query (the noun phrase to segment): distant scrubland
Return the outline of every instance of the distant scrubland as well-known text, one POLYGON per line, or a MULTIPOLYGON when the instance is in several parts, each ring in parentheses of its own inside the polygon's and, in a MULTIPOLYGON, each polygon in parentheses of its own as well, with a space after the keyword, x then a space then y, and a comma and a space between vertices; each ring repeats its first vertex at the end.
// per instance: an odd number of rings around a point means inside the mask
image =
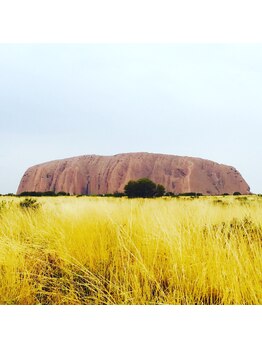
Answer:
POLYGON ((254 195, 244 196, 227 196, 214 197, 169 197, 149 199, 108 198, 98 197, 0 197, 0 304, 249 304, 262 304, 262 197, 254 195))

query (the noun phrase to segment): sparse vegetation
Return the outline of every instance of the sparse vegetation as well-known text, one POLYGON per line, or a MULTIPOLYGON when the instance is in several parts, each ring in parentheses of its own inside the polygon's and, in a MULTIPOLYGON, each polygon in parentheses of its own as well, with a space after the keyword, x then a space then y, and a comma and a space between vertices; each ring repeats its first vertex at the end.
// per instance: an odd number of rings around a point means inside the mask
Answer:
POLYGON ((68 196, 71 194, 61 191, 57 193, 53 191, 39 192, 32 191, 28 192, 27 191, 19 194, 18 196, 25 196, 34 197, 49 196, 68 196))
POLYGON ((167 196, 153 200, 139 199, 91 197, 40 197, 36 200, 32 198, 6 198, 0 200, 0 304, 250 304, 262 304, 262 274, 261 267, 262 233, 262 198, 254 195, 240 197, 230 196, 202 197, 195 201, 189 196, 182 196, 177 200, 167 196))
POLYGON ((201 193, 191 192, 188 192, 184 193, 177 194, 180 196, 187 196, 194 197, 198 197, 204 195, 201 193))

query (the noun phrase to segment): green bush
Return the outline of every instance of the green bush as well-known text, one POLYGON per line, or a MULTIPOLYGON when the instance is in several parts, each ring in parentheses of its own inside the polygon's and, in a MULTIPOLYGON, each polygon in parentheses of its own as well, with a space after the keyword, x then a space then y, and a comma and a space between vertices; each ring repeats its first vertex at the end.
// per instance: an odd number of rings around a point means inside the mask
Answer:
POLYGON ((40 205, 37 201, 37 200, 29 198, 28 198, 24 199, 24 200, 19 203, 21 204, 19 204, 21 208, 26 209, 37 209, 41 206, 40 205))
POLYGON ((174 197, 176 195, 172 192, 166 192, 165 195, 166 196, 174 197))
POLYGON ((112 196, 115 197, 122 197, 126 195, 124 193, 118 192, 116 192, 118 191, 114 192, 112 196))
POLYGON ((155 196, 158 197, 162 197, 165 193, 165 189, 163 185, 159 184, 157 184, 156 189, 156 191, 155 196))
POLYGON ((70 194, 63 191, 61 191, 55 194, 58 196, 70 196, 70 194))
POLYGON ((151 198, 156 197, 163 196, 165 192, 165 188, 160 184, 157 184, 147 178, 141 178, 136 181, 130 180, 124 188, 124 193, 130 198, 136 198, 140 197, 145 198, 151 198))
POLYGON ((194 197, 198 197, 204 195, 201 193, 191 192, 188 192, 184 193, 177 194, 180 196, 187 196, 194 197))
POLYGON ((53 191, 39 192, 32 191, 28 192, 26 191, 21 193, 17 196, 28 196, 32 197, 51 196, 68 196, 71 194, 61 191, 57 193, 53 191))

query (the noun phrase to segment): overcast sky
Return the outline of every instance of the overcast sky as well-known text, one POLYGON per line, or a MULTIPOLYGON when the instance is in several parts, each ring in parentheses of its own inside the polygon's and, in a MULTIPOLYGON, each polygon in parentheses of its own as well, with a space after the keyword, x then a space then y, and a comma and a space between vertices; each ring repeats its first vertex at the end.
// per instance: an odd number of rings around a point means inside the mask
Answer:
POLYGON ((7 45, 1 44, 0 49, 0 159, 0 193, 16 192, 21 176, 29 166, 51 160, 86 154, 109 155, 119 153, 141 151, 199 157, 234 166, 238 169, 250 186, 252 192, 262 193, 261 133, 262 129, 262 44, 154 44, 150 45, 136 44, 67 44, 61 45, 30 44, 7 45))

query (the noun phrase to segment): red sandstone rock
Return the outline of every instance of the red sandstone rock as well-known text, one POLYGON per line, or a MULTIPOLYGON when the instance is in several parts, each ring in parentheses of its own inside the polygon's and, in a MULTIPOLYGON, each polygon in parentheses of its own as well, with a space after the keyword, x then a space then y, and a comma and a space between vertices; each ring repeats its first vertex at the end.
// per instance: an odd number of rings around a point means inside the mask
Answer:
POLYGON ((237 170, 233 167, 198 158, 169 155, 146 153, 128 153, 111 156, 106 156, 88 155, 53 161, 33 166, 28 169, 22 178, 16 194, 26 191, 35 191, 39 192, 52 191, 58 192, 63 191, 72 194, 97 194, 114 193, 115 191, 122 192, 128 181, 146 177, 157 183, 164 185, 166 191, 170 191, 175 193, 196 192, 213 195, 238 192, 245 194, 250 194, 250 188, 237 170))

